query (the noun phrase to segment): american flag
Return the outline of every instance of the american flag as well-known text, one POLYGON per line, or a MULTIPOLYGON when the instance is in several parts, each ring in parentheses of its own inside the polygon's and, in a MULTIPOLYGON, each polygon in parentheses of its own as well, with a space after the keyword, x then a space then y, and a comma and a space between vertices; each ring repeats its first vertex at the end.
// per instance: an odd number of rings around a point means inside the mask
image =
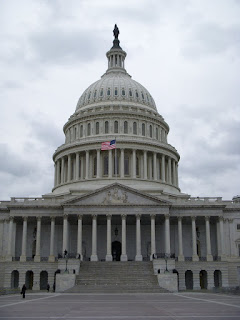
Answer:
POLYGON ((101 147, 102 152, 104 150, 116 149, 116 140, 110 140, 112 141, 102 142, 101 147))

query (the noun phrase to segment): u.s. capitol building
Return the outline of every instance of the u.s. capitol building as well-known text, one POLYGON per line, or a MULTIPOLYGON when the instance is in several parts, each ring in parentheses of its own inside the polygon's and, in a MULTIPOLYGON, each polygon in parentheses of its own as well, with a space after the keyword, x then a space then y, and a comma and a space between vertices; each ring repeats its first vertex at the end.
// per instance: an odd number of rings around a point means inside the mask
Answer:
POLYGON ((125 68, 126 52, 121 49, 118 37, 119 31, 115 25, 113 46, 107 53, 108 68, 104 75, 85 90, 79 99, 76 109, 64 126, 65 142, 54 152, 54 186, 51 193, 38 198, 13 198, 9 201, 0 201, 0 288, 17 288, 26 283, 27 288, 35 290, 46 289, 47 284, 59 291, 71 288, 77 292, 133 291, 154 292, 164 289, 172 291, 190 289, 196 290, 239 286, 240 277, 240 197, 234 197, 233 200, 223 201, 221 197, 192 197, 180 191, 178 176, 178 166, 180 157, 176 149, 168 143, 169 126, 158 112, 153 98, 147 89, 130 77, 125 68))

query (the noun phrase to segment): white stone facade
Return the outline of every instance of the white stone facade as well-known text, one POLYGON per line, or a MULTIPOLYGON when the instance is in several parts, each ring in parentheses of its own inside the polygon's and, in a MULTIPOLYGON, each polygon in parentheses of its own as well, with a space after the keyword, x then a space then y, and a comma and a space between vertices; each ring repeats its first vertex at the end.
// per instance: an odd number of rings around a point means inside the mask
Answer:
MULTIPOLYGON (((178 274, 179 290, 221 287, 234 287, 240 285, 240 201, 237 196, 231 201, 224 201, 220 198, 193 198, 180 191, 178 179, 178 164, 180 157, 176 149, 167 142, 169 128, 162 116, 158 114, 154 100, 148 91, 128 75, 124 66, 126 54, 115 41, 113 48, 107 53, 108 69, 101 79, 90 86, 79 99, 75 112, 64 126, 65 142, 54 152, 55 178, 52 193, 39 198, 13 198, 9 201, 0 201, 0 287, 19 287, 25 282, 29 288, 44 289, 48 282, 52 288, 57 271, 64 271, 64 253, 66 249, 69 262, 68 270, 72 274, 81 272, 81 260, 100 261, 110 261, 114 260, 131 261, 153 260, 153 273, 163 275, 167 262, 170 271, 178 274), (101 151, 101 143, 116 139, 117 150, 101 151)), ((168 277, 157 276, 164 282, 168 277)))

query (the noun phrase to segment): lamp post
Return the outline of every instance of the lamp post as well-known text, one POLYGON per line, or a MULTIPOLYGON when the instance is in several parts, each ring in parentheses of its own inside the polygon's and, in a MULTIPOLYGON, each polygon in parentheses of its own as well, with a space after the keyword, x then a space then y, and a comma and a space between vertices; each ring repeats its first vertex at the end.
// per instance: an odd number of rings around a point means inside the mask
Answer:
POLYGON ((64 273, 69 273, 68 268, 67 270, 68 257, 68 253, 66 249, 64 252, 64 258, 66 263, 66 267, 64 273))
POLYGON ((170 257, 170 254, 165 253, 165 257, 164 257, 166 264, 165 274, 166 273, 170 272, 169 271, 167 267, 167 262, 170 257))

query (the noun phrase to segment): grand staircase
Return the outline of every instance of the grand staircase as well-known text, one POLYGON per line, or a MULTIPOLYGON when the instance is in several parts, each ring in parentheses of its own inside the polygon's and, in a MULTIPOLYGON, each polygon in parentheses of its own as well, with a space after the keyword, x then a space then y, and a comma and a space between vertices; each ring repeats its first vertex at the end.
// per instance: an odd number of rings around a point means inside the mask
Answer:
POLYGON ((75 286, 66 292, 79 293, 155 293, 168 292, 164 289, 159 287, 158 283, 157 276, 153 274, 153 267, 152 262, 136 262, 131 261, 127 262, 81 262, 79 275, 77 277, 75 286))

